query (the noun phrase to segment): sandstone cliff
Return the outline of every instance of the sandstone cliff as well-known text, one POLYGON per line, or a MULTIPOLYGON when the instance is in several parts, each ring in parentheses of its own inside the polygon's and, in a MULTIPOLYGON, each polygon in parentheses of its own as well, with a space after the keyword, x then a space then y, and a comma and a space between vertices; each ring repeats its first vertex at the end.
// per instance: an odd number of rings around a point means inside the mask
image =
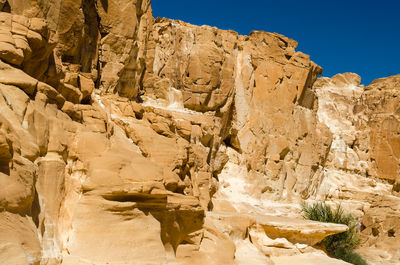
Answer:
POLYGON ((335 204, 340 202, 362 220, 362 246, 360 250, 371 264, 398 264, 400 256, 396 245, 400 223, 398 166, 400 157, 399 97, 400 76, 376 80, 369 87, 359 86, 360 78, 352 73, 317 79, 323 72, 308 56, 296 50, 297 42, 276 33, 254 32, 247 36, 206 26, 201 27, 167 19, 153 19, 149 0, 54 0, 50 1, 0 0, 0 214, 0 264, 347 264, 330 257, 317 245, 324 237, 347 230, 347 226, 302 220, 299 204, 302 200, 324 200, 335 204))
POLYGON ((324 172, 325 176, 320 188, 315 194, 317 199, 339 202, 346 206, 359 216, 362 221, 361 232, 363 246, 360 251, 372 264, 397 264, 399 260, 399 251, 397 245, 396 231, 398 231, 400 222, 399 215, 399 191, 398 178, 399 140, 398 111, 400 106, 399 95, 399 75, 376 80, 366 87, 360 85, 360 77, 354 74, 347 73, 338 75, 330 79, 320 78, 314 85, 317 95, 319 104, 317 113, 319 120, 328 126, 333 135, 332 146, 328 155, 324 172))

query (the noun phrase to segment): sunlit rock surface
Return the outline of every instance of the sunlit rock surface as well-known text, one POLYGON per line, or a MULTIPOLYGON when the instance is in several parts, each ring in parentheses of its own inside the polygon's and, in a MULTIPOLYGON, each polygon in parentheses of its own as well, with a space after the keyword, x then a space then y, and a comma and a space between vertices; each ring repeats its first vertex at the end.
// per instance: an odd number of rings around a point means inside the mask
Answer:
POLYGON ((0 0, 0 151, 0 264, 299 264, 347 264, 327 255, 318 243, 327 236, 348 230, 347 226, 306 221, 301 218, 300 202, 319 200, 342 205, 360 219, 362 243, 358 251, 372 264, 398 264, 400 256, 397 246, 399 226, 399 104, 400 76, 376 80, 368 87, 360 86, 360 78, 354 74, 341 74, 331 78, 317 78, 323 71, 308 56, 296 50, 297 42, 279 34, 257 31, 245 36, 207 26, 201 27, 167 19, 153 19, 149 0, 85 1, 80 0, 26 1, 0 0))
POLYGON ((354 74, 346 73, 337 75, 331 78, 321 78, 313 85, 318 97, 318 119, 327 125, 333 134, 332 146, 328 155, 324 172, 325 176, 319 189, 315 194, 315 199, 330 201, 335 204, 339 202, 360 219, 361 229, 362 246, 359 251, 371 264, 395 264, 399 263, 400 253, 396 246, 398 241, 396 234, 399 228, 400 220, 399 212, 398 155, 399 141, 398 132, 399 112, 400 102, 398 98, 400 94, 400 75, 376 80, 366 87, 359 85, 360 77, 354 74))

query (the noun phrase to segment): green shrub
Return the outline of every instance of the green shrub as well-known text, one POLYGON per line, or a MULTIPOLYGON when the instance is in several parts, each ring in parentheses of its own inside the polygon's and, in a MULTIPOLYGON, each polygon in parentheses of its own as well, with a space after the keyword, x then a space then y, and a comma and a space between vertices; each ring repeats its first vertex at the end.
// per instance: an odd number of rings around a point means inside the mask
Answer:
POLYGON ((349 230, 344 232, 326 237, 322 242, 329 254, 350 263, 357 265, 367 265, 366 261, 358 254, 352 251, 358 246, 360 240, 357 231, 358 222, 351 214, 345 213, 340 205, 335 209, 332 208, 324 203, 306 204, 308 203, 302 202, 303 217, 306 219, 323 222, 342 224, 348 225, 349 230))

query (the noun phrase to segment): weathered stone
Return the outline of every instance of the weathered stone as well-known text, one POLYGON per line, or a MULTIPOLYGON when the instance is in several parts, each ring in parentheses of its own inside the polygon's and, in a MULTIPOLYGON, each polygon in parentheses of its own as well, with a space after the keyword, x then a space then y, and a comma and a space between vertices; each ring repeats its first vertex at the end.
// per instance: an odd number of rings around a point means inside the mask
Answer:
POLYGON ((5 85, 0 84, 0 91, 7 103, 14 112, 14 113, 18 115, 19 119, 22 121, 23 118, 29 101, 29 97, 20 89, 18 87, 5 85))
POLYGON ((79 104, 82 101, 83 97, 82 92, 76 87, 72 85, 63 83, 61 86, 61 93, 64 98, 69 101, 75 104, 79 104))
POLYGON ((29 218, 16 214, 10 213, 6 211, 0 212, 0 235, 1 233, 0 242, 0 262, 4 264, 31 264, 40 263, 41 259, 41 250, 35 224, 29 218))
POLYGON ((82 100, 88 100, 90 97, 95 87, 94 86, 94 82, 89 78, 83 75, 80 75, 79 78, 79 86, 80 90, 82 93, 82 100))
POLYGON ((64 104, 65 100, 65 99, 57 90, 43 82, 39 82, 37 86, 37 91, 45 95, 46 95, 50 102, 55 102, 60 109, 64 104))
POLYGON ((0 42, 0 59, 1 59, 7 62, 18 66, 22 64, 24 57, 23 51, 20 49, 18 49, 13 45, 6 42, 0 42))
POLYGON ((397 250, 393 250, 388 242, 392 244, 398 239, 392 233, 398 229, 393 220, 398 220, 399 209, 387 205, 396 205, 398 200, 398 193, 396 193, 396 182, 399 163, 397 153, 398 140, 396 135, 399 130, 397 125, 399 118, 396 111, 399 107, 399 76, 392 77, 376 80, 366 87, 359 85, 360 77, 350 73, 336 75, 331 78, 321 78, 314 85, 318 98, 318 118, 327 125, 333 134, 333 141, 322 176, 323 180, 320 187, 316 188, 317 198, 328 198, 332 201, 342 199, 342 203, 359 216, 362 224, 361 233, 363 243, 360 251, 370 262, 391 262, 397 259, 400 254, 397 250), (374 243, 379 241, 380 247, 373 247, 374 243), (388 251, 392 254, 390 258, 385 256, 388 251), (390 239, 386 239, 390 233, 390 239), (387 183, 389 179, 392 184, 387 183))
POLYGON ((81 122, 82 120, 82 110, 80 110, 77 106, 70 102, 65 102, 65 103, 62 108, 62 111, 66 113, 67 115, 71 117, 71 119, 76 121, 81 122))
POLYGON ((11 66, 2 62, 0 62, 0 70, 2 73, 0 76, 0 83, 7 85, 11 85, 16 86, 20 88, 25 91, 28 95, 33 95, 34 91, 35 92, 38 81, 25 73, 21 70, 14 68, 11 66))
POLYGON ((317 244, 327 236, 348 230, 344 225, 321 223, 302 220, 299 202, 319 200, 333 205, 339 202, 360 220, 361 252, 372 264, 395 263, 400 256, 398 248, 400 180, 398 176, 400 155, 399 142, 399 76, 377 80, 367 87, 360 86, 360 76, 348 73, 316 80, 323 70, 305 54, 296 50, 297 42, 279 34, 256 31, 247 36, 207 26, 201 27, 167 19, 153 19, 149 0, 84 1, 80 0, 0 1, 0 14, 0 160, 0 263, 9 264, 298 264, 345 264, 326 255, 317 244))

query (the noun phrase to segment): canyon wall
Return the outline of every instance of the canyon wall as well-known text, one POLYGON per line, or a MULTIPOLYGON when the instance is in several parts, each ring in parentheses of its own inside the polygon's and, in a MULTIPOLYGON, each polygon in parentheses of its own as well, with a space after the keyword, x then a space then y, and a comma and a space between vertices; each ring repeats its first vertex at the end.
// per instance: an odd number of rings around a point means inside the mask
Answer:
POLYGON ((360 85, 360 77, 355 74, 347 73, 336 75, 330 79, 320 78, 314 85, 319 104, 317 113, 319 120, 328 126, 333 135, 333 140, 324 171, 325 176, 319 190, 314 194, 316 199, 340 203, 360 218, 361 228, 362 248, 358 251, 363 254, 371 264, 394 264, 398 263, 400 253, 397 247, 398 238, 396 234, 399 228, 400 221, 398 205, 400 201, 398 184, 399 180, 398 165, 399 153, 399 99, 400 75, 375 80, 367 87, 360 85))
POLYGON ((149 0, 56 0, 48 1, 0 0, 0 214, 0 264, 343 264, 347 263, 327 256, 318 243, 326 236, 346 231, 347 226, 302 220, 299 202, 320 200, 342 205, 361 219, 362 246, 359 250, 371 264, 398 264, 400 256, 397 246, 399 224, 399 106, 400 75, 377 80, 367 87, 360 86, 360 78, 354 74, 343 74, 330 78, 317 78, 323 71, 308 56, 295 50, 298 42, 278 34, 256 31, 247 36, 207 26, 195 26, 179 21, 153 18, 149 0))

